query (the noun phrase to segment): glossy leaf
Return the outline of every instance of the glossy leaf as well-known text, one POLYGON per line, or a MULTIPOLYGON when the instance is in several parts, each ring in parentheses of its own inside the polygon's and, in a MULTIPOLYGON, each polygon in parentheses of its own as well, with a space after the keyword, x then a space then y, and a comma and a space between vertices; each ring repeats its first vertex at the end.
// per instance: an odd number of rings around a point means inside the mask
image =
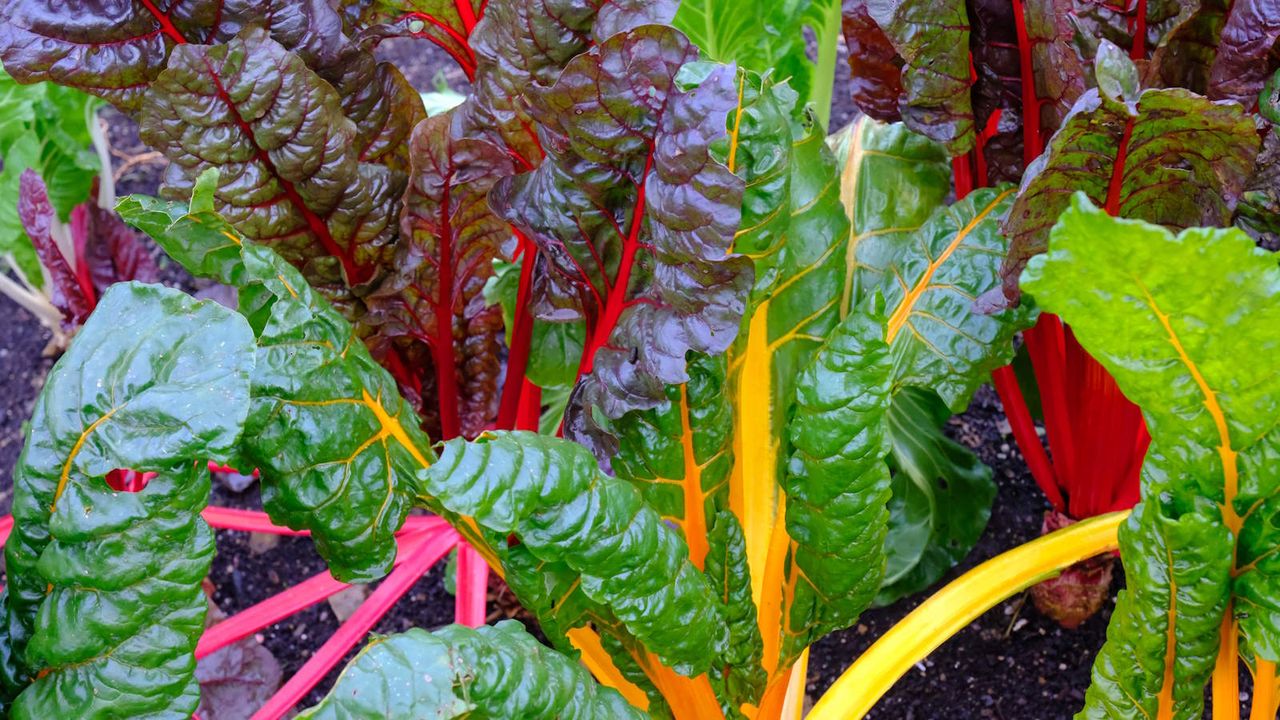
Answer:
POLYGON ((302 60, 259 30, 251 28, 222 46, 185 46, 175 49, 166 68, 156 79, 142 114, 142 138, 173 158, 165 179, 171 193, 186 196, 201 171, 214 166, 222 171, 216 197, 219 211, 246 236, 269 243, 315 284, 366 283, 386 257, 397 230, 391 220, 397 189, 387 169, 361 163, 354 150, 355 134, 332 87, 308 69, 302 60))
POLYGON ((1272 249, 1280 248, 1280 126, 1280 70, 1268 82, 1259 99, 1259 114, 1271 125, 1264 135, 1253 173, 1236 208, 1235 225, 1272 249))
POLYGON ((887 417, 891 447, 890 464, 894 471, 888 535, 885 542, 886 562, 885 579, 876 597, 876 605, 886 605, 902 597, 927 589, 970 552, 986 528, 997 489, 990 469, 970 450, 947 437, 940 427, 952 413, 932 392, 920 388, 905 388, 893 397, 887 417))
POLYGON ((1076 716, 1082 720, 1096 718, 1174 717, 1200 717, 1204 711, 1203 687, 1212 671, 1218 647, 1217 632, 1226 604, 1230 583, 1231 541, 1218 509, 1205 501, 1186 512, 1173 514, 1153 499, 1138 505, 1133 516, 1121 527, 1121 550, 1126 566, 1126 589, 1121 591, 1108 631, 1107 641, 1095 661, 1084 710, 1076 716))
POLYGON ((121 218, 111 209, 98 206, 95 193, 91 193, 85 204, 87 216, 84 257, 95 291, 100 294, 115 282, 135 280, 142 282, 156 282, 159 278, 159 270, 148 247, 137 233, 122 222, 121 218))
POLYGON ((933 3, 922 0, 845 1, 846 38, 853 36, 850 46, 869 44, 874 54, 868 64, 854 63, 855 78, 864 70, 869 71, 870 89, 857 84, 855 98, 867 90, 874 101, 873 116, 887 121, 898 119, 884 110, 892 83, 888 79, 888 65, 901 63, 901 92, 898 98, 898 109, 902 120, 913 130, 943 144, 953 156, 961 154, 974 147, 974 120, 969 90, 970 70, 969 56, 970 28, 965 2, 958 0, 933 3), (887 61, 881 37, 868 26, 868 19, 877 26, 899 56, 887 61))
POLYGON ((475 75, 475 58, 470 47, 470 36, 480 17, 485 13, 488 0, 343 0, 339 3, 347 22, 359 31, 371 26, 367 31, 377 37, 402 36, 426 39, 436 44, 456 60, 469 77, 475 75))
POLYGON ((1022 109, 1027 119, 1039 124, 1039 137, 1047 138, 1059 128, 1077 100, 1085 91, 1089 83, 1090 68, 1087 60, 1082 58, 1075 44, 1074 0, 1034 0, 1022 3, 1028 51, 1032 66, 1036 106, 1022 109))
POLYGON ((575 584, 593 601, 607 607, 650 650, 683 674, 701 674, 725 648, 725 624, 707 582, 689 561, 687 546, 629 483, 604 475, 587 449, 567 441, 524 432, 487 434, 471 444, 457 439, 444 444, 440 459, 421 476, 421 493, 450 512, 472 518, 478 526, 498 536, 514 535, 528 552, 542 562, 569 567, 577 576, 575 584))
POLYGON ((892 366, 890 350, 883 337, 883 318, 860 307, 841 321, 799 376, 795 416, 787 428, 794 448, 783 484, 787 494, 786 521, 793 559, 787 574, 788 606, 783 624, 782 657, 789 661, 824 634, 851 625, 874 598, 885 572, 884 540, 888 521, 889 473, 884 461, 890 447, 884 420, 889 406, 892 366))
POLYGON ((482 137, 507 148, 518 158, 517 163, 524 171, 537 166, 543 155, 535 121, 526 100, 533 88, 550 88, 568 63, 574 58, 617 33, 648 24, 667 24, 676 10, 675 0, 616 0, 606 3, 559 0, 531 3, 514 0, 489 0, 470 40, 478 68, 469 103, 462 116, 468 135, 482 137))
POLYGON ((894 389, 910 386, 932 389, 953 412, 964 411, 973 393, 993 371, 1013 359, 1012 336, 1033 318, 1030 309, 1009 310, 993 315, 981 315, 973 311, 976 297, 999 286, 999 261, 1009 246, 1000 229, 1000 221, 1013 203, 1014 189, 1007 188, 981 188, 949 207, 938 208, 918 231, 912 234, 910 244, 888 265, 881 289, 887 302, 887 337, 894 360, 894 389))
POLYGON ((829 140, 841 165, 840 192, 841 202, 851 220, 848 241, 844 249, 845 280, 840 312, 847 313, 884 283, 884 271, 910 245, 911 237, 943 202, 950 189, 950 167, 945 149, 936 143, 907 129, 902 123, 885 125, 868 118, 861 119, 829 140))
POLYGON ((472 629, 454 624, 431 633, 416 628, 400 634, 375 638, 351 662, 322 702, 297 716, 306 720, 350 720, 401 717, 504 719, 555 717, 576 720, 645 718, 612 689, 600 687, 580 665, 541 645, 514 620, 472 629))
POLYGON ((258 362, 253 378, 253 401, 242 447, 245 465, 260 468, 264 507, 277 523, 308 531, 335 577, 349 582, 374 580, 390 570, 396 551, 395 534, 409 511, 417 473, 433 459, 429 441, 390 377, 372 359, 348 323, 307 285, 298 272, 268 249, 244 243, 211 208, 210 187, 193 197, 193 209, 148 198, 130 197, 121 203, 121 215, 152 236, 171 257, 193 272, 240 288, 240 311, 251 321, 258 338, 258 362))
POLYGON ((619 441, 618 453, 612 460, 615 475, 634 484, 646 500, 664 519, 680 528, 690 549, 690 559, 699 569, 703 569, 708 549, 708 535, 720 511, 728 508, 728 477, 733 465, 732 409, 725 391, 727 369, 724 356, 691 355, 689 362, 690 381, 683 385, 668 387, 668 402, 655 410, 630 412, 614 423, 613 430, 619 441))
POLYGON ((876 120, 883 122, 900 122, 899 98, 902 94, 902 72, 903 61, 896 51, 892 42, 869 13, 866 0, 843 0, 842 13, 842 30, 849 50, 848 59, 852 76, 852 98, 859 110, 876 120))
MULTIPOLYGON (((1038 303, 1069 321, 1077 338, 1114 376, 1121 390, 1142 408, 1154 442, 1144 466, 1143 503, 1164 522, 1184 522, 1198 514, 1216 539, 1211 543, 1202 536, 1172 548, 1166 562, 1193 574, 1174 587, 1201 594, 1199 607, 1177 615, 1185 637, 1217 646, 1218 638, 1204 629, 1221 625, 1231 575, 1245 574, 1236 581, 1244 603, 1266 579, 1259 567, 1232 564, 1256 561, 1258 542, 1275 530, 1262 528, 1257 510, 1280 489, 1280 480, 1274 468, 1276 419, 1280 414, 1280 380, 1269 370, 1238 359, 1280 346, 1275 322, 1280 319, 1280 275, 1273 258, 1238 230, 1189 229, 1176 236, 1163 228, 1138 221, 1113 219, 1078 193, 1050 237, 1050 254, 1032 260, 1023 283, 1038 303), (1217 605, 1208 604, 1212 593, 1218 593, 1217 605), (1187 267, 1197 268, 1189 282, 1187 267)), ((1133 647, 1133 633, 1117 629, 1097 668, 1090 713, 1125 701, 1110 685, 1131 689, 1135 680, 1110 665, 1131 664, 1136 655, 1147 669, 1154 660, 1163 668, 1175 667, 1174 679, 1159 685, 1159 702, 1179 706, 1199 697, 1207 670, 1199 650, 1176 647, 1174 654, 1133 647)), ((1157 593, 1154 601, 1136 597, 1120 617, 1132 618, 1149 638, 1148 614, 1170 612, 1158 603, 1166 579, 1138 569, 1163 559, 1136 545, 1139 537, 1151 537, 1152 516, 1133 528, 1123 556, 1131 587, 1157 593)), ((1239 624, 1245 639, 1256 648, 1275 648, 1275 638, 1263 613, 1239 624)))
POLYGON ((33 246, 41 264, 49 278, 48 291, 53 305, 62 313, 64 326, 73 327, 83 323, 95 306, 91 288, 81 285, 67 257, 74 257, 67 228, 59 224, 42 180, 34 170, 28 169, 22 172, 19 189, 18 214, 26 234, 33 246))
MULTIPOLYGON (((444 436, 475 436, 491 423, 497 412, 500 339, 503 332, 501 310, 486 303, 482 291, 497 257, 511 252, 503 247, 510 239, 508 226, 489 211, 486 195, 496 181, 515 172, 507 153, 484 141, 458 137, 451 129, 453 114, 445 114, 425 120, 414 131, 410 148, 413 169, 401 219, 400 241, 392 277, 365 301, 371 314, 367 321, 378 326, 378 343, 420 343, 430 348, 444 436)), ((396 352, 390 346, 382 352, 396 352)))
POLYGON ((690 350, 711 353, 723 351, 734 337, 752 275, 747 258, 725 256, 738 223, 743 183, 711 158, 707 146, 724 132, 726 114, 733 105, 733 86, 727 69, 712 73, 696 88, 685 92, 674 85, 680 66, 696 57, 696 51, 677 30, 651 25, 618 34, 571 61, 553 87, 530 92, 531 115, 541 124, 546 159, 536 171, 501 181, 489 197, 495 210, 531 238, 548 257, 556 298, 539 298, 557 309, 555 320, 586 316, 589 326, 581 380, 566 417, 565 435, 596 444, 589 407, 615 419, 628 410, 654 407, 665 399, 665 385, 685 382, 685 354, 690 350))
POLYGON ((12 634, 15 621, 25 637, 9 636, 27 686, 10 707, 12 718, 88 717, 193 712, 199 699, 192 651, 203 628, 206 602, 201 585, 213 556, 213 535, 199 515, 208 500, 209 478, 204 463, 232 454, 249 407, 249 377, 254 365, 252 332, 242 318, 212 302, 198 302, 175 290, 129 283, 110 289, 51 374, 32 414, 32 430, 15 471, 14 531, 6 546, 8 625, 12 634), (101 479, 117 467, 159 473, 137 493, 117 493, 101 479))
MULTIPOLYGON (((1210 71, 1217 55, 1224 23, 1234 4, 1225 0, 1201 0, 1195 3, 1168 3, 1165 15, 1172 14, 1163 23, 1168 28, 1152 53, 1150 63, 1145 72, 1146 85, 1160 87, 1183 87, 1200 94, 1205 94, 1209 85, 1210 71)), ((1159 28, 1162 23, 1152 23, 1151 10, 1153 6, 1149 4, 1147 25, 1159 28)))
POLYGON ((1210 98, 1232 100, 1241 104, 1246 110, 1252 109, 1269 75, 1276 70, 1277 44, 1280 40, 1280 5, 1273 0, 1241 0, 1232 4, 1230 12, 1222 29, 1217 54, 1210 71, 1208 94, 1210 98))
POLYGON ((752 599, 745 541, 740 524, 732 512, 722 511, 715 516, 707 541, 710 548, 704 570, 721 605, 729 633, 728 647, 723 657, 723 666, 711 669, 718 696, 726 710, 726 717, 735 717, 734 713, 745 703, 754 703, 764 690, 766 675, 761 663, 763 648, 758 624, 757 609, 752 599))
MULTIPOLYGON (((1254 164, 1259 142, 1252 119, 1231 103, 1215 103, 1182 89, 1146 90, 1135 96, 1106 92, 1115 85, 1104 83, 1082 96, 1059 132, 1051 139, 1047 152, 1029 167, 1004 230, 1014 239, 1003 269, 1005 297, 1016 298, 1016 279, 1029 258, 1044 251, 1048 231, 1070 200, 1063 188, 1084 191, 1092 201, 1121 216, 1136 218, 1176 228, 1204 225, 1227 225, 1254 164)), ((1125 74, 1127 61, 1117 52, 1106 57, 1121 65, 1118 71, 1125 74)))

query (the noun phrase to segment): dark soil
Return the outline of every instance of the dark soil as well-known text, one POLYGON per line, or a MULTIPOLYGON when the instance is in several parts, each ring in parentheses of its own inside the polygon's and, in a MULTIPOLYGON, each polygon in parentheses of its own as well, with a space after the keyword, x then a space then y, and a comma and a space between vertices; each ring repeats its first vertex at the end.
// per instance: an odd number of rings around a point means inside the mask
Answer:
MULTIPOLYGON (((903 677, 870 716, 876 718, 1009 718, 1039 720, 1070 717, 1081 706, 1093 656, 1102 643, 1115 599, 1077 631, 1066 631, 1038 614, 1022 594, 998 605, 903 677)), ((951 421, 950 434, 976 451, 994 470, 999 487, 989 527, 974 553, 945 579, 1038 535, 1044 503, 1011 439, 998 429, 1003 416, 993 392, 984 388, 969 411, 951 421)), ((270 548, 240 532, 218 531, 218 552, 211 571, 216 603, 230 615, 326 569, 306 538, 282 538, 270 548)), ((0 296, 0 318, 5 318, 5 339, 0 351, 0 377, 4 390, 0 406, 0 509, 7 511, 11 501, 12 472, 22 441, 22 426, 52 361, 40 356, 49 334, 28 314, 0 296)), ((860 653, 928 595, 924 593, 887 608, 867 612, 857 626, 824 639, 812 648, 808 694, 816 699, 860 653)), ((276 655, 286 676, 292 675, 339 626, 328 603, 320 603, 263 632, 259 639, 276 655)), ((415 626, 434 628, 452 620, 453 598, 443 589, 443 562, 422 578, 375 628, 384 634, 415 626)), ((449 68, 444 77, 455 90, 465 91, 466 79, 443 54, 427 43, 399 40, 384 43, 378 55, 394 61, 420 90, 430 90, 438 68, 449 68)), ((117 168, 147 152, 130 120, 108 111, 117 168)), ((130 165, 118 183, 119 194, 156 192, 164 161, 146 158, 130 165)), ((215 482, 213 503, 238 507, 259 508, 256 486, 238 495, 215 482)), ((833 108, 832 129, 848 123, 856 113, 847 95, 838 91, 833 108)), ((170 263, 164 280, 190 291, 201 288, 170 263)), ((842 87, 848 83, 849 72, 842 47, 836 81, 842 87)), ((332 674, 306 700, 313 703, 332 682, 332 674)))

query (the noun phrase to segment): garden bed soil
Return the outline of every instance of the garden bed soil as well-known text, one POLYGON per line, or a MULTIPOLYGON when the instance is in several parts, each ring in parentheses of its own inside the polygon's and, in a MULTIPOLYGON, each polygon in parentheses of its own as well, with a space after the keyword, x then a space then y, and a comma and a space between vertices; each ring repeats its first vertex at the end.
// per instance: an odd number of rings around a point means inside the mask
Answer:
MULTIPOLYGON (((1064 630, 1035 611, 1024 592, 990 610, 903 677, 868 717, 890 719, 932 719, 1004 718, 1027 720, 1070 718, 1081 706, 1093 656, 1104 641, 1106 624, 1114 607, 1114 589, 1102 612, 1074 631, 1064 630)), ((974 552, 946 580, 990 557, 1038 536, 1045 504, 1010 436, 994 392, 981 390, 969 411, 949 422, 948 434, 976 451, 993 470, 999 487, 989 526, 974 552)), ((211 569, 215 602, 230 615, 326 570, 306 538, 266 538, 233 531, 217 531, 218 552, 211 569)), ((0 357, 0 508, 7 512, 12 495, 12 471, 21 447, 23 426, 52 361, 40 354, 50 336, 32 316, 0 296, 0 318, 5 318, 6 334, 0 357)), ((807 693, 817 698, 861 652, 926 597, 926 593, 865 613, 856 626, 820 641, 811 651, 807 693)), ((286 678, 293 674, 340 625, 332 607, 323 601, 256 636, 277 657, 286 678)), ((376 626, 376 633, 397 632, 413 626, 432 628, 452 621, 453 599, 443 587, 444 562, 428 572, 376 626)), ((392 58, 419 90, 430 90, 439 68, 456 90, 466 81, 442 53, 426 43, 400 40, 384 43, 378 54, 392 58)), ((117 168, 146 152, 131 122, 114 111, 107 111, 117 168)), ((155 193, 164 161, 144 159, 132 164, 117 184, 121 195, 131 192, 155 193)), ((260 508, 256 486, 238 494, 215 481, 213 503, 235 507, 260 508)), ((496 584, 491 589, 490 622, 509 615, 510 600, 496 584)), ((165 281, 190 291, 202 289, 170 262, 164 269, 165 281)), ((849 122, 855 113, 849 100, 837 91, 833 128, 849 122)), ((335 670, 304 702, 314 703, 333 681, 335 670)), ((837 83, 849 81, 842 50, 837 83)))

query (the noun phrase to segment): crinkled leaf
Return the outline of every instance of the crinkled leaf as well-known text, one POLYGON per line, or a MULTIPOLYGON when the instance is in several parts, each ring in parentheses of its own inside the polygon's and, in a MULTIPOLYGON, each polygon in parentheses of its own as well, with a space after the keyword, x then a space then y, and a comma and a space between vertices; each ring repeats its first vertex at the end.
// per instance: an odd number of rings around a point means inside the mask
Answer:
MULTIPOLYGON (((974 146, 974 120, 970 96, 970 25, 964 0, 933 2, 926 0, 864 0, 844 3, 845 18, 850 18, 859 39, 871 40, 875 61, 864 69, 872 72, 877 109, 886 100, 889 83, 881 78, 887 71, 887 65, 901 63, 901 93, 898 98, 898 109, 902 120, 912 129, 945 145, 952 155, 963 154, 974 146), (866 26, 868 19, 880 29, 896 51, 898 59, 882 61, 880 38, 866 26)), ((863 68, 859 62, 854 64, 855 77, 863 68)), ((898 119, 884 113, 878 116, 885 120, 898 119)))
POLYGON ((1013 356, 1012 336, 1033 318, 1030 308, 1018 308, 991 315, 979 315, 973 308, 976 297, 999 287, 1000 261, 1009 246, 1000 229, 1000 222, 1013 202, 1013 187, 979 189, 949 207, 938 208, 921 228, 911 235, 910 242, 885 270, 881 290, 887 302, 887 338, 893 355, 895 389, 910 385, 934 390, 953 412, 964 411, 973 393, 995 369, 1008 363, 1013 356))
POLYGON ((719 69, 688 92, 674 86, 679 67, 696 57, 696 50, 677 30, 649 24, 612 37, 571 61, 553 87, 530 89, 531 114, 542 126, 542 143, 549 156, 536 171, 500 181, 490 196, 496 212, 525 232, 548 258, 557 297, 538 300, 557 308, 555 320, 586 316, 590 330, 580 383, 566 419, 566 435, 598 445, 590 408, 614 419, 630 409, 651 408, 665 400, 665 386, 686 381, 685 354, 689 351, 720 353, 733 341, 751 280, 750 260, 726 254, 739 220, 743 183, 710 155, 708 144, 724 134, 726 113, 733 107, 732 75, 719 69))
MULTIPOLYGON (((1164 228, 1137 221, 1111 218, 1078 193, 1050 237, 1050 253, 1033 259, 1025 274, 1025 286, 1040 305, 1064 317, 1083 346, 1107 368, 1125 395, 1142 407, 1153 441, 1144 468, 1144 511, 1177 523, 1199 514, 1220 538, 1211 543, 1202 538, 1172 548, 1165 559, 1131 543, 1156 517, 1136 516, 1123 557, 1132 588, 1151 574, 1139 569, 1162 560, 1195 573, 1175 587, 1221 594, 1215 614, 1202 622, 1198 613, 1179 613, 1188 636, 1216 645, 1217 635, 1205 629, 1221 625, 1229 575, 1244 569, 1232 566, 1232 558, 1256 558, 1259 508, 1280 489, 1280 474, 1275 471, 1275 426, 1280 413, 1280 378, 1264 365, 1239 360, 1280 349, 1280 272, 1271 256, 1238 230, 1189 229, 1176 236, 1164 228), (1218 570, 1197 569, 1209 563, 1218 570)), ((1145 682, 1148 692, 1135 695, 1142 704, 1155 697, 1150 678, 1154 670, 1144 669, 1137 681, 1118 664, 1158 662, 1160 668, 1201 666, 1197 651, 1168 653, 1133 647, 1132 630, 1116 629, 1113 649, 1101 655, 1090 700, 1091 713, 1125 702, 1111 686, 1132 689, 1135 682, 1145 682)), ((1179 705, 1199 696, 1204 673, 1179 673, 1172 688, 1159 687, 1179 705)), ((1137 597, 1123 614, 1149 636, 1151 612, 1167 618, 1169 607, 1137 597)), ((1275 648, 1271 626, 1261 619, 1239 624, 1252 647, 1275 648)), ((1262 578, 1248 580, 1248 571, 1240 585, 1246 599, 1262 578)), ((1150 585, 1158 590, 1168 584, 1157 574, 1150 585)))
POLYGON ((225 44, 212 46, 184 45, 173 50, 167 68, 156 77, 141 115, 142 138, 172 158, 165 180, 170 193, 186 197, 199 173, 212 166, 222 170, 216 196, 218 210, 247 237, 270 244, 314 282, 324 286, 366 283, 386 259, 397 231, 392 220, 399 188, 387 167, 359 162, 354 126, 342 113, 340 98, 330 85, 305 66, 302 59, 256 28, 249 28, 225 44))
POLYGON ((1017 278, 1029 258, 1044 251, 1048 231, 1070 200, 1066 190, 1085 192, 1092 201, 1123 217, 1136 218, 1177 228, 1199 225, 1227 225, 1251 172, 1259 146, 1253 120, 1232 103, 1215 103, 1182 89, 1143 91, 1134 102, 1092 90, 1081 97, 1045 152, 1028 169, 1004 230, 1014 240, 1003 268, 1005 297, 1015 299, 1017 278))
POLYGON ((575 583, 588 598, 608 608, 647 648, 683 674, 701 674, 725 648, 726 630, 717 603, 705 579, 689 561, 687 546, 630 484, 603 474, 589 451, 575 443, 525 432, 489 434, 472 443, 454 439, 444 444, 440 460, 421 475, 421 493, 450 512, 471 518, 488 533, 513 534, 537 560, 570 568, 578 575, 575 583))
POLYGON ((488 142, 460 137, 453 131, 454 117, 451 113, 424 120, 413 132, 410 150, 412 170, 401 219, 400 241, 392 274, 366 302, 370 315, 367 321, 378 326, 377 343, 417 343, 428 347, 436 374, 443 435, 474 437, 493 421, 498 403, 499 354, 503 329, 501 310, 486 303, 482 290, 493 271, 493 263, 510 237, 508 225, 490 212, 486 195, 497 180, 515 172, 506 153, 488 142))
POLYGON ((931 391, 907 387, 893 397, 887 418, 891 447, 890 464, 894 470, 888 534, 885 541, 886 575, 875 601, 880 606, 928 588, 970 552, 987 526, 996 489, 991 470, 970 450, 947 437, 940 427, 952 413, 931 391))
POLYGON ((761 663, 763 648, 758 624, 756 607, 752 599, 751 588, 744 536, 736 515, 729 511, 721 511, 714 518, 708 538, 709 551, 704 570, 721 605, 729 631, 729 639, 722 666, 712 668, 713 682, 727 717, 740 717, 739 708, 745 703, 755 703, 763 692, 767 678, 761 663))
POLYGON ((250 374, 254 364, 252 332, 242 318, 212 302, 198 302, 180 292, 155 286, 128 284, 109 289, 65 355, 52 370, 33 414, 30 434, 15 472, 14 531, 5 548, 8 578, 6 611, 26 635, 14 648, 30 683, 10 709, 13 718, 91 717, 111 715, 190 714, 198 700, 192 652, 203 627, 206 603, 201 584, 213 556, 213 535, 199 515, 208 500, 209 474, 202 468, 207 459, 225 459, 233 450, 248 410, 250 374), (102 478, 117 468, 159 473, 137 493, 116 493, 102 478))
POLYGON ((848 241, 844 249, 845 280, 840 312, 848 313, 884 283, 884 271, 909 247, 911 237, 943 202, 950 189, 950 166, 944 147, 909 130, 901 123, 885 125, 868 118, 860 118, 851 126, 830 139, 841 167, 840 190, 841 202, 851 221, 848 241))
POLYGON ((728 478, 733 465, 733 446, 732 410, 726 391, 727 366, 723 355, 711 357, 694 353, 689 360, 689 380, 686 384, 667 387, 667 403, 652 410, 629 412, 612 425, 619 449, 612 460, 615 475, 633 484, 663 519, 674 524, 681 530, 690 549, 690 559, 699 569, 703 569, 708 549, 708 535, 718 513, 728 508, 728 478))
POLYGON ((1252 109, 1269 75, 1277 69, 1277 45, 1280 41, 1280 4, 1273 0, 1239 0, 1233 3, 1217 44, 1217 54, 1210 71, 1207 94, 1210 98, 1232 100, 1241 104, 1246 109, 1252 109))
MULTIPOLYGON (((1209 85, 1210 70, 1218 53, 1218 47, 1224 23, 1234 4, 1228 0, 1199 0, 1193 3, 1180 2, 1154 3, 1156 7, 1165 6, 1172 15, 1163 24, 1168 28, 1152 53, 1150 63, 1145 72, 1145 85, 1159 87, 1182 87, 1204 95, 1209 85)), ((1149 5, 1148 27, 1152 24, 1149 5)), ((1162 23, 1154 23, 1158 29, 1162 23)))
POLYGON ((523 169, 531 169, 540 163, 543 153, 537 133, 537 122, 531 114, 526 98, 532 89, 552 87, 569 61, 617 33, 647 24, 667 24, 676 10, 675 0, 616 0, 606 3, 559 0, 530 3, 511 0, 490 0, 470 40, 476 59, 477 69, 470 102, 464 107, 463 122, 468 134, 486 137, 514 153, 523 169))
POLYGON ((65 226, 59 225, 42 180, 33 169, 22 171, 18 201, 18 214, 26 234, 49 278, 48 290, 53 305, 62 313, 64 326, 73 327, 82 324, 94 307, 94 299, 89 293, 91 288, 82 287, 66 256, 71 253, 70 234, 65 226), (54 233, 60 233, 62 243, 54 233))
POLYGON ((400 634, 374 639, 345 669, 328 696, 321 703, 297 716, 307 720, 348 720, 411 717, 498 719, 554 717, 570 720, 645 718, 612 689, 598 686, 585 669, 556 652, 541 645, 516 621, 505 621, 496 625, 472 629, 454 624, 431 633, 415 628, 400 634))
POLYGON ((791 601, 782 626, 782 656, 791 660, 824 634, 850 625, 873 600, 885 572, 884 542, 888 519, 889 473, 884 461, 890 447, 884 420, 889 406, 892 366, 890 350, 883 338, 884 320, 863 306, 846 316, 800 374, 795 412, 788 429, 793 448, 783 483, 787 495, 786 526, 792 541, 792 562, 786 580, 791 601))
POLYGON ((389 375, 375 363, 348 323, 307 285, 298 272, 268 249, 244 243, 218 214, 214 213, 207 193, 193 198, 194 213, 180 205, 137 196, 122 201, 121 216, 150 235, 190 272, 240 287, 240 311, 248 317, 258 336, 258 361, 253 380, 253 403, 241 449, 246 462, 261 469, 264 507, 277 523, 307 530, 335 576, 346 581, 369 581, 390 570, 396 551, 395 535, 409 510, 416 473, 433 459, 430 444, 389 375))
POLYGON ((1076 0, 1031 0, 1022 4, 1024 21, 1032 66, 1035 94, 1037 104, 1034 115, 1031 108, 1024 109, 1030 116, 1023 121, 1038 122, 1041 137, 1046 138, 1057 130, 1080 95, 1085 91, 1089 81, 1089 65, 1080 55, 1074 43, 1076 26, 1073 22, 1076 0))
POLYGON ((1107 641, 1095 661, 1084 710, 1076 716, 1081 719, 1157 717, 1157 710, 1167 717, 1201 717, 1204 709, 1203 687, 1212 671, 1218 645, 1217 632, 1226 604, 1230 582, 1231 540, 1216 507, 1204 501, 1182 512, 1162 507, 1158 499, 1139 503, 1133 516, 1121 527, 1121 551, 1125 562, 1126 590, 1122 590, 1107 633, 1107 641))

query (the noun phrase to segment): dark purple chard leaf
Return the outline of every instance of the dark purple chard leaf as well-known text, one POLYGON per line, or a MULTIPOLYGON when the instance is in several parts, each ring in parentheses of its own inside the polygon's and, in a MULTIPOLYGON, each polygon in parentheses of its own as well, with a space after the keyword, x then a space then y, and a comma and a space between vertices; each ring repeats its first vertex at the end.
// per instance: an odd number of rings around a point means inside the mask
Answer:
POLYGON ((511 253, 502 246, 512 238, 507 225, 488 209, 487 194, 496 181, 515 172, 511 160, 504 151, 485 141, 460 137, 454 111, 421 122, 411 137, 410 154, 413 166, 401 221, 401 234, 393 273, 367 301, 370 323, 378 325, 377 343, 420 343, 430 348, 441 412, 441 430, 446 439, 460 435, 475 437, 491 423, 497 411, 499 360, 503 331, 502 308, 486 304, 482 288, 493 273, 493 260, 511 253))
POLYGON ((848 59, 852 75, 852 93, 854 102, 862 112, 881 122, 895 122, 901 120, 898 103, 903 91, 901 76, 903 62, 886 34, 871 17, 867 9, 867 0, 844 0, 842 11, 842 29, 849 50, 848 59))
POLYGON ((221 168, 220 184, 215 195, 218 211, 249 238, 268 244, 302 271, 311 283, 326 287, 362 284, 374 278, 379 266, 387 260, 397 231, 392 220, 398 197, 397 184, 386 166, 359 163, 354 126, 343 116, 339 97, 328 83, 260 29, 250 28, 222 46, 185 45, 174 50, 167 69, 156 78, 141 116, 142 138, 172 158, 166 178, 167 193, 187 197, 199 173, 210 167, 221 168))
POLYGON ((364 30, 368 35, 379 39, 387 37, 413 37, 429 40, 448 53, 472 80, 476 73, 476 58, 470 45, 470 37, 480 18, 486 11, 487 0, 340 0, 339 4, 348 24, 356 31, 364 30))
POLYGON ((913 130, 944 144, 952 155, 964 154, 974 146, 974 120, 970 97, 970 24, 964 0, 883 0, 861 4, 869 18, 883 31, 902 60, 901 82, 902 90, 898 103, 902 120, 913 130))
POLYGON ((128 227, 114 210, 102 208, 96 204, 96 190, 90 196, 86 204, 88 218, 84 257, 95 291, 100 295, 111 284, 124 281, 156 282, 159 278, 159 271, 148 247, 137 232, 128 227))
POLYGON ((471 100, 467 103, 464 118, 467 134, 490 138, 497 144, 504 145, 517 157, 522 169, 531 169, 539 163, 543 154, 537 137, 536 126, 523 99, 531 87, 551 87, 570 60, 616 33, 646 24, 666 24, 675 13, 676 3, 671 0, 622 0, 607 3, 585 2, 581 0, 549 0, 535 4, 511 0, 490 0, 470 42, 478 65, 471 100))
POLYGON ((1275 0, 1240 0, 1234 3, 1222 31, 1217 56, 1210 71, 1208 96, 1213 99, 1228 99, 1239 103, 1247 109, 1252 109, 1267 79, 1280 63, 1280 3, 1275 0))
POLYGON ((64 327, 74 327, 83 323, 94 307, 94 299, 80 283, 53 234, 53 229, 57 220, 43 181, 34 170, 26 169, 20 177, 18 205, 18 216, 35 249, 36 255, 49 276, 48 290, 52 304, 62 313, 64 327))
MULTIPOLYGON (((1044 153, 1029 167, 1004 228, 1013 243, 1002 267, 1004 298, 1017 299, 1017 279, 1028 259, 1045 251, 1049 229, 1069 203, 1072 191, 1083 191, 1093 202, 1117 216, 1140 219, 1174 228, 1228 225, 1253 167, 1259 143, 1252 118, 1233 102, 1214 102, 1183 89, 1151 89, 1138 93, 1136 69, 1116 46, 1104 43, 1099 52, 1096 70, 1099 86, 1082 96, 1044 153)), ((986 298, 997 306, 1003 304, 993 295, 986 298)))
POLYGON ((676 76, 682 65, 697 58, 697 51, 682 34, 666 26, 649 25, 614 36, 571 62, 552 88, 530 90, 530 113, 540 124, 547 158, 536 171, 501 181, 490 195, 495 210, 531 238, 545 255, 559 295, 548 302, 567 318, 586 317, 589 329, 580 382, 566 420, 566 434, 586 440, 592 407, 615 419, 629 410, 654 408, 666 400, 666 386, 686 382, 685 354, 691 350, 712 354, 724 351, 736 334, 753 276, 749 259, 728 254, 740 216, 744 182, 710 156, 710 144, 725 135, 725 118, 737 99, 731 70, 720 66, 690 91, 677 87, 676 76))

